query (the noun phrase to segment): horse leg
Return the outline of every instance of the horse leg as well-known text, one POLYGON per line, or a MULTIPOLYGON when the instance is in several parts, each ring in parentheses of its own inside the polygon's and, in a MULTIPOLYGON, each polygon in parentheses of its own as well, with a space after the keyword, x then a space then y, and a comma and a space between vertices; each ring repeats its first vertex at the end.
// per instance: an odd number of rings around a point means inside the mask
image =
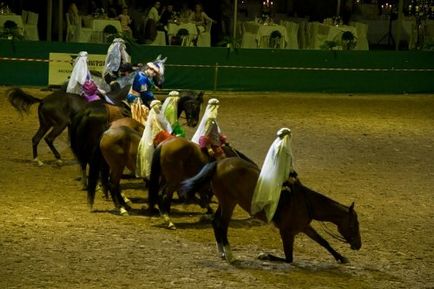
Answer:
POLYGON ((169 216, 172 198, 173 198, 173 190, 172 190, 166 185, 164 185, 161 190, 161 194, 159 194, 159 205, 160 213, 163 218, 169 229, 175 230, 177 228, 176 227, 171 220, 169 216))
POLYGON ((48 135, 44 138, 47 144, 54 155, 56 159, 57 164, 60 165, 62 164, 61 156, 59 152, 57 150, 54 145, 54 140, 63 132, 67 125, 66 121, 65 123, 60 124, 53 127, 53 128, 48 135))
POLYGON ((343 256, 333 249, 327 241, 317 233, 315 229, 309 225, 306 228, 303 232, 313 240, 315 241, 323 247, 330 253, 333 255, 336 260, 337 261, 343 263, 347 263, 350 261, 345 257, 343 256))
POLYGON ((217 243, 217 245, 220 255, 225 258, 228 263, 232 263, 236 260, 233 256, 232 252, 227 236, 230 219, 231 219, 236 203, 231 202, 222 206, 221 203, 218 208, 213 221, 213 226, 217 243))
POLYGON ((272 261, 283 262, 292 263, 293 261, 293 248, 295 236, 295 234, 289 231, 282 228, 281 230, 280 228, 280 233, 283 246, 285 255, 285 259, 271 254, 264 253, 260 253, 257 258, 261 260, 272 261))
POLYGON ((32 140, 33 160, 35 162, 40 166, 44 165, 43 164, 43 162, 38 159, 38 155, 37 148, 40 142, 43 137, 47 132, 50 128, 51 126, 41 124, 38 130, 34 136, 33 136, 32 140))

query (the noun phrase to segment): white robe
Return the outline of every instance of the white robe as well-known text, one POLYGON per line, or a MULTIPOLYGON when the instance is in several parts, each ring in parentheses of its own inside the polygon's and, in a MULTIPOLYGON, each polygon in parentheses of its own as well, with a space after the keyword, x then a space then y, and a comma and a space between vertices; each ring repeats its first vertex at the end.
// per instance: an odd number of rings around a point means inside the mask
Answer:
POLYGON ((266 215, 267 221, 270 222, 275 214, 280 197, 283 182, 288 178, 289 174, 293 169, 293 158, 291 144, 291 134, 283 136, 283 140, 278 136, 269 149, 263 164, 255 189, 252 199, 251 208, 251 214, 254 215, 263 210, 266 215))
POLYGON ((169 123, 161 112, 157 113, 154 109, 151 109, 147 119, 145 129, 142 136, 138 146, 136 161, 136 177, 149 178, 151 171, 151 166, 153 154, 155 149, 153 143, 155 136, 163 130, 165 130, 170 133, 172 131, 171 127, 169 123))
POLYGON ((87 60, 87 52, 80 52, 78 57, 74 60, 74 65, 70 78, 68 82, 67 90, 65 90, 69 93, 80 94, 81 92, 81 88, 84 83, 89 77, 90 80, 90 73, 88 69, 87 60))
MULTIPOLYGON (((217 120, 218 109, 218 105, 212 104, 208 104, 206 108, 205 112, 197 129, 191 140, 198 145, 200 137, 206 134, 208 128, 207 126, 209 118, 217 120)), ((217 123, 219 133, 221 132, 220 128, 217 123)))

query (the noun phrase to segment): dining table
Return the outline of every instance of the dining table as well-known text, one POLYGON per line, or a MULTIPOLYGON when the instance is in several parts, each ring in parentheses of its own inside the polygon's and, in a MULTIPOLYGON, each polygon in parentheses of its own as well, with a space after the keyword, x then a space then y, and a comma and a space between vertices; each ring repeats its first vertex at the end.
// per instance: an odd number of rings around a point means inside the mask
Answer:
POLYGON ((169 22, 167 26, 167 32, 169 40, 169 46, 171 43, 170 39, 174 36, 176 36, 181 29, 185 29, 188 32, 187 43, 183 44, 186 46, 191 46, 193 45, 191 41, 192 41, 194 37, 197 37, 198 32, 196 24, 192 22, 176 22, 178 23, 173 22, 169 22))
POLYGON ((3 31, 4 27, 4 23, 8 21, 11 21, 17 24, 18 30, 21 35, 25 34, 24 33, 24 25, 23 20, 21 15, 14 14, 8 13, 10 14, 0 14, 0 31, 3 31))
POLYGON ((242 23, 242 39, 241 48, 270 48, 270 38, 273 32, 277 32, 281 35, 281 40, 279 44, 279 48, 285 48, 288 41, 288 35, 287 30, 284 25, 280 25, 273 23, 266 23, 262 24, 254 21, 246 21, 242 23))
POLYGON ((91 42, 98 43, 104 43, 104 29, 108 26, 112 26, 116 29, 118 33, 122 32, 121 24, 119 20, 118 19, 104 18, 95 18, 91 16, 85 16, 84 15, 83 20, 84 27, 91 28, 92 32, 91 37, 91 42))

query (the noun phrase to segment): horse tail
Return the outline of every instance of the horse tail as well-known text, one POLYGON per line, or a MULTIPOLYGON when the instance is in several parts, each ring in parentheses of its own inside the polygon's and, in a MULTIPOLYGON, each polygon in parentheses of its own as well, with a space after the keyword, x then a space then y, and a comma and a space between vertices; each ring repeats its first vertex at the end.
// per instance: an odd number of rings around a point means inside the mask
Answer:
POLYGON ((205 165, 198 174, 182 182, 179 191, 180 195, 188 199, 192 196, 197 192, 201 190, 205 185, 209 184, 216 171, 217 167, 217 161, 213 161, 205 165))
POLYGON ((42 99, 36 98, 29 94, 25 93, 22 89, 18 88, 12 88, 7 91, 8 100, 13 107, 21 114, 26 113, 27 115, 30 111, 30 108, 33 104, 42 102, 42 99))
POLYGON ((161 150, 162 146, 160 144, 155 150, 153 154, 151 165, 151 170, 149 182, 148 197, 149 208, 152 209, 156 204, 158 199, 159 187, 159 183, 161 172, 160 160, 161 158, 161 150))
POLYGON ((102 179, 106 177, 104 173, 103 173, 106 169, 107 164, 103 158, 103 157, 100 149, 99 146, 95 147, 91 158, 89 162, 88 187, 87 185, 87 199, 89 207, 92 209, 94 203, 96 191, 97 184, 101 177, 102 183, 106 184, 108 181, 107 179, 102 179))

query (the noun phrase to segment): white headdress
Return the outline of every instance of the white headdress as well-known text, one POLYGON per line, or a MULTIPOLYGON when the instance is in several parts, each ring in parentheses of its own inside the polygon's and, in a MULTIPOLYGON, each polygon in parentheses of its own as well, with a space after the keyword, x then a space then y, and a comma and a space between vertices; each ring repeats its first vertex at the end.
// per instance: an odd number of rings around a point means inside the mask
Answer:
POLYGON ((125 41, 121 38, 115 38, 110 46, 109 46, 107 54, 105 61, 105 69, 104 73, 109 72, 118 71, 123 58, 125 64, 126 63, 130 63, 131 59, 129 55, 126 51, 125 41))
POLYGON ((74 61, 74 66, 68 83, 67 90, 65 90, 69 93, 80 94, 81 92, 81 87, 88 78, 90 78, 90 74, 88 68, 87 62, 88 54, 86 51, 81 51, 77 57, 74 61))
POLYGON ((171 91, 168 96, 165 100, 162 106, 162 111, 169 123, 173 126, 176 122, 178 118, 178 109, 177 111, 178 105, 179 99, 180 99, 178 91, 171 91))
POLYGON ((158 100, 153 100, 150 105, 151 109, 148 116, 143 134, 139 143, 137 154, 136 165, 136 175, 139 177, 149 177, 151 168, 152 156, 155 149, 153 144, 155 136, 163 130, 165 130, 170 133, 173 131, 169 123, 165 118, 164 114, 158 112, 154 109, 156 105, 161 105, 161 102, 158 100))
MULTIPOLYGON (((216 122, 218 111, 219 103, 218 99, 214 98, 213 98, 208 101, 208 104, 205 110, 205 112, 197 129, 195 133, 192 138, 192 141, 198 144, 199 144, 199 141, 200 137, 204 135, 208 129, 208 128, 205 126, 211 122, 208 122, 209 119, 214 119, 216 122)), ((220 126, 219 128, 217 121, 216 123, 218 128, 218 132, 220 133, 220 126)))
POLYGON ((294 169, 293 164, 293 157, 291 143, 291 131, 287 128, 282 128, 277 133, 277 137, 272 144, 269 149, 263 164, 255 189, 252 199, 251 208, 251 214, 254 215, 264 209, 268 222, 272 220, 279 201, 283 182, 288 178, 290 171, 294 169))
POLYGON ((159 76, 160 74, 160 68, 158 64, 157 63, 149 62, 145 65, 150 68, 152 68, 159 76))

